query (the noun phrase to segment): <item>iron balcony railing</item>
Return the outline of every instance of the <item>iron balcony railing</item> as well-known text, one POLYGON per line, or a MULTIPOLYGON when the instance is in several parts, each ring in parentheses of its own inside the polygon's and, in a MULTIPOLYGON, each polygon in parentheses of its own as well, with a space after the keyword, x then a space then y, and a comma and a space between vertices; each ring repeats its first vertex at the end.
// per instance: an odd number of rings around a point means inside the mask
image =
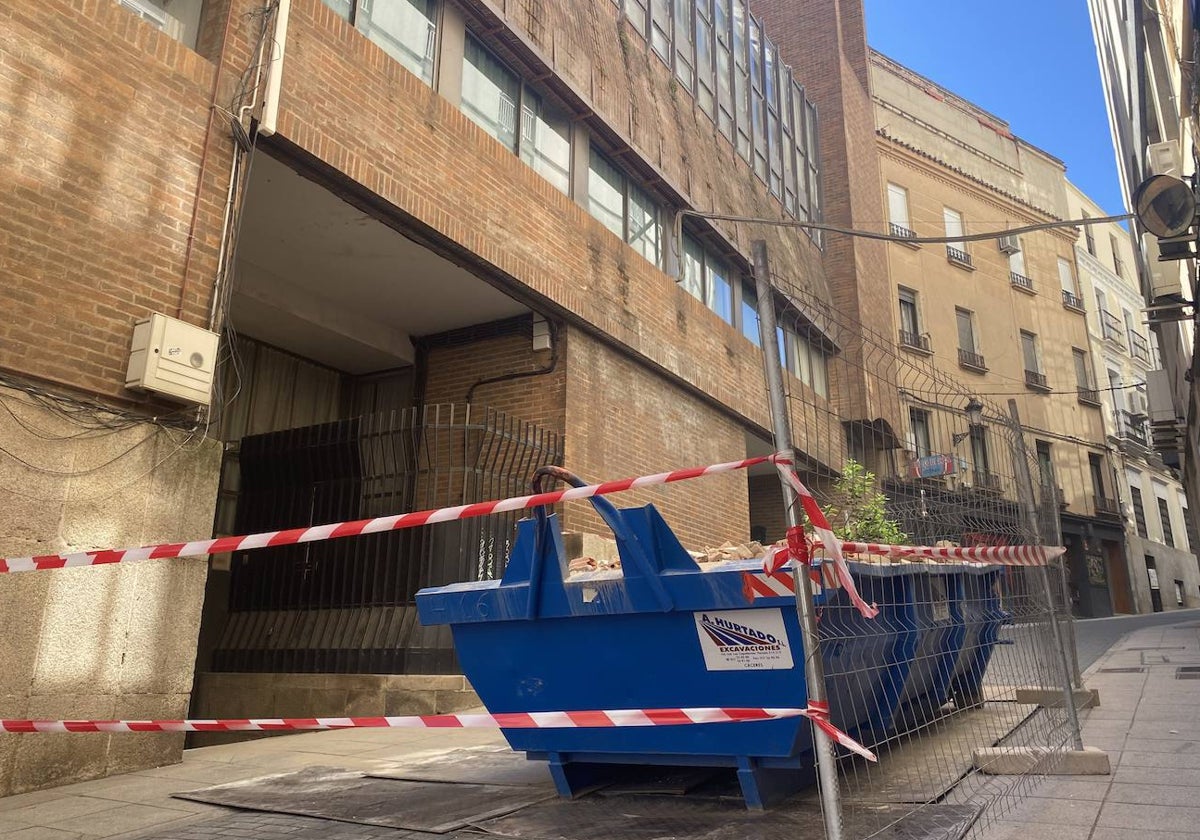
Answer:
POLYGON ((1100 406, 1100 401, 1099 392, 1093 388, 1081 387, 1077 389, 1077 398, 1079 403, 1094 406, 1100 406))
POLYGON ((1014 271, 1010 271, 1010 283, 1014 286, 1025 291, 1034 292, 1034 285, 1032 279, 1024 275, 1014 271))
POLYGON ((1093 495, 1093 505, 1097 515, 1109 517, 1120 517, 1120 509, 1117 501, 1100 495, 1093 495))
POLYGON ((980 371, 986 371, 985 360, 981 354, 960 348, 958 350, 958 361, 961 366, 980 371))
POLYGON ((960 249, 950 245, 946 246, 947 257, 949 261, 969 267, 973 267, 972 258, 970 254, 960 249))
POLYGON ((997 474, 986 471, 976 470, 973 479, 973 484, 975 488, 992 492, 1002 492, 1003 488, 1001 477, 997 474))
POLYGON ((928 335, 920 334, 906 330, 901 329, 899 332, 900 343, 903 347, 920 351, 926 353, 932 353, 930 342, 928 335))
POLYGON ((905 239, 912 239, 916 238, 916 233, 909 228, 895 223, 889 223, 890 234, 894 237, 905 239))
POLYGON ((1146 447, 1149 440, 1145 416, 1135 414, 1123 409, 1116 411, 1118 431, 1121 438, 1146 447))
POLYGON ((1102 335, 1105 340, 1109 340, 1123 347, 1125 346, 1124 329, 1121 320, 1111 313, 1106 310, 1101 310, 1100 314, 1101 318, 1102 335))
POLYGON ((1072 292, 1064 289, 1062 292, 1062 300, 1064 307, 1066 307, 1081 312, 1086 311, 1082 299, 1072 292))
POLYGON ((1130 352, 1134 359, 1148 363, 1151 361, 1149 346, 1146 337, 1134 330, 1129 330, 1130 352))
POLYGON ((1025 382, 1028 387, 1041 390, 1049 390, 1049 386, 1045 375, 1039 372, 1031 370, 1025 370, 1025 382))

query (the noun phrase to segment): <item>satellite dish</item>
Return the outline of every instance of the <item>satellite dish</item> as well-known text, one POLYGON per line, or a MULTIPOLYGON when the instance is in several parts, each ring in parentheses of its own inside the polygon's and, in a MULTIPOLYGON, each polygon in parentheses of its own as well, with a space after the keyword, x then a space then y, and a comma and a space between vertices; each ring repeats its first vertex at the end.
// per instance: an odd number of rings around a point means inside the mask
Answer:
POLYGON ((1186 233, 1196 219, 1197 201, 1192 187, 1181 180, 1167 175, 1155 175, 1143 182, 1135 192, 1133 204, 1137 218, 1149 232, 1160 238, 1172 238, 1186 233))

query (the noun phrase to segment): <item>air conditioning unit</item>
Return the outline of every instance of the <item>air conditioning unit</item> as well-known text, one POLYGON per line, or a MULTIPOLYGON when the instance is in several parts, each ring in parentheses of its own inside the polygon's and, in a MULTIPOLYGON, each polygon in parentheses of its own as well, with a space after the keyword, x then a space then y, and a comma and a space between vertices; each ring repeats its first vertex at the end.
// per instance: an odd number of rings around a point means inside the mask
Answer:
POLYGON ((1172 424, 1177 421, 1177 411, 1174 403, 1172 383, 1167 370, 1162 369, 1147 371, 1146 380, 1147 400, 1149 412, 1149 418, 1153 424, 1167 423, 1172 424))
POLYGON ((1185 287, 1181 275, 1182 263, 1177 260, 1162 260, 1158 258, 1159 250, 1159 240, 1151 234, 1145 234, 1142 239, 1144 251, 1147 255, 1153 255, 1149 263, 1150 296, 1152 301, 1162 298, 1171 298, 1182 299, 1185 287))
POLYGON ((118 4, 130 11, 143 20, 178 41, 182 36, 182 25, 180 21, 170 15, 163 9, 146 0, 117 0, 118 4))
POLYGON ((1015 235, 1002 235, 997 239, 999 250, 1002 252, 1009 255, 1017 253, 1021 251, 1019 237, 1015 235))
POLYGON ((210 403, 219 338, 218 334, 160 314, 153 314, 150 318, 135 323, 125 384, 127 388, 153 392, 184 403, 206 405, 210 403))
POLYGON ((1177 141, 1171 140, 1164 142, 1149 144, 1147 148, 1147 166, 1151 174, 1158 175, 1166 175, 1178 178, 1181 168, 1179 160, 1179 145, 1177 141))

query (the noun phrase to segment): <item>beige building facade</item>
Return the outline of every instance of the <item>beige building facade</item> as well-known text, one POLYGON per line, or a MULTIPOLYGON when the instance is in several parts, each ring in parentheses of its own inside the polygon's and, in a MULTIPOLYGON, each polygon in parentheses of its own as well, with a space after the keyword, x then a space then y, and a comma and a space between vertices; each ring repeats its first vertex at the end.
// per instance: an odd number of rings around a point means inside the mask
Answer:
MULTIPOLYGON (((1113 510, 1112 464, 1107 448, 1102 407, 1089 378, 1077 375, 1079 357, 1089 355, 1088 304, 1081 293, 1074 250, 1078 231, 1067 226, 1000 238, 933 244, 901 241, 890 243, 888 256, 898 318, 898 343, 909 353, 930 357, 937 367, 1003 407, 1010 397, 1017 400, 1028 450, 1045 485, 1059 496, 1061 538, 1069 550, 1073 606, 1081 616, 1132 611, 1120 520, 1113 510)), ((876 52, 871 65, 884 198, 891 234, 904 238, 955 237, 1070 219, 1063 163, 1014 136, 1005 122, 876 52)), ((997 467, 974 436, 923 428, 925 407, 909 405, 907 435, 913 456, 946 453, 956 459, 966 478, 986 487, 997 467)), ((1017 488, 1000 485, 993 489, 1011 497, 1017 488)), ((996 416, 984 424, 1004 422, 996 416)))
MULTIPOLYGON (((1088 329, 1097 396, 1104 407, 1104 418, 1115 469, 1111 486, 1115 493, 1106 512, 1121 516, 1126 534, 1128 576, 1136 612, 1166 611, 1200 605, 1200 569, 1195 554, 1195 530, 1178 472, 1165 464, 1153 445, 1148 416, 1147 376, 1161 366, 1157 333, 1146 330, 1144 304, 1137 282, 1135 249, 1128 231, 1117 223, 1085 226, 1075 248, 1082 296, 1089 306, 1088 329)), ((1072 184, 1067 184, 1071 218, 1100 217, 1106 213, 1072 184)))

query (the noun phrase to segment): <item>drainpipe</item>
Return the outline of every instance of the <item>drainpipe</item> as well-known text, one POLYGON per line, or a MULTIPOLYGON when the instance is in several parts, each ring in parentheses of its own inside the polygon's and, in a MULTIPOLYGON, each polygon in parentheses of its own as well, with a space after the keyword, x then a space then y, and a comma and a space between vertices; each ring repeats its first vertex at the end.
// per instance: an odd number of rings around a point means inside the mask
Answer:
POLYGON ((273 53, 269 67, 261 121, 258 127, 258 132, 261 136, 270 137, 275 133, 278 115, 282 73, 284 64, 287 30, 290 13, 291 0, 279 0, 273 36, 273 53))

